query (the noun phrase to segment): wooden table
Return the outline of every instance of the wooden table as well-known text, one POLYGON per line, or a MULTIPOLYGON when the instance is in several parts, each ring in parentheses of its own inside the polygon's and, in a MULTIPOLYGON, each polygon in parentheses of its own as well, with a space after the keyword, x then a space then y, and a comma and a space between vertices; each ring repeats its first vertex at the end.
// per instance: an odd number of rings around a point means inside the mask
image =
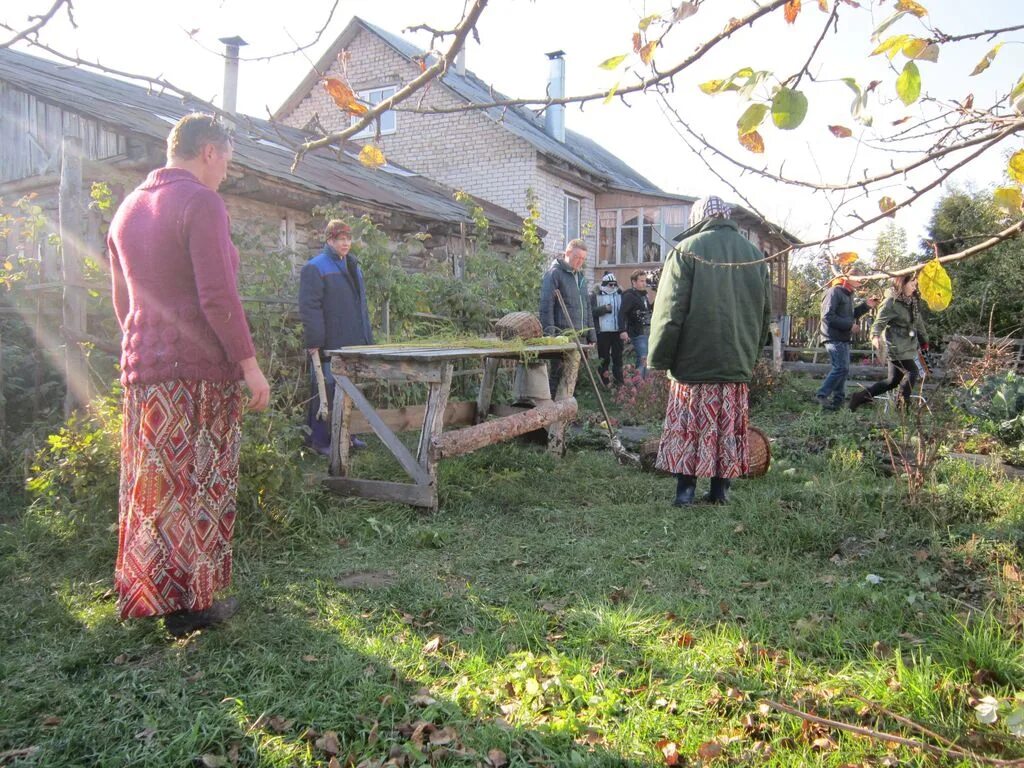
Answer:
POLYGON ((548 428, 548 449, 560 457, 565 451, 565 426, 576 415, 577 405, 573 396, 581 359, 573 343, 526 347, 495 341, 490 347, 395 346, 359 346, 328 350, 336 387, 332 412, 330 474, 324 485, 342 495, 388 501, 396 501, 437 511, 437 464, 441 459, 459 455, 541 428, 548 428), (492 406, 491 400, 500 360, 562 360, 563 370, 555 400, 530 409, 492 406), (375 432, 409 476, 412 483, 351 478, 351 435, 375 432), (425 405, 378 411, 354 384, 357 379, 403 383, 423 383, 429 387, 425 405), (482 378, 477 402, 449 402, 455 361, 470 360, 482 363, 482 378), (420 432, 415 456, 397 437, 396 432, 418 428, 420 432), (444 426, 461 427, 445 432, 444 426))

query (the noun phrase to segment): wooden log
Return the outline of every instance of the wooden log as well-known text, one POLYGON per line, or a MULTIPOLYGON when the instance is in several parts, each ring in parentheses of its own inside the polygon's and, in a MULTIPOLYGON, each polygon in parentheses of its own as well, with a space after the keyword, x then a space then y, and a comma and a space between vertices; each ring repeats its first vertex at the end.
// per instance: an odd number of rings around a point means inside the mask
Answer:
POLYGON ((432 453, 437 460, 466 454, 483 447, 507 440, 522 434, 546 427, 556 422, 566 422, 577 415, 578 407, 575 398, 570 398, 541 405, 518 414, 495 419, 470 427, 445 433, 433 439, 431 445, 432 453))
POLYGON ((489 412, 499 364, 500 360, 493 358, 487 358, 484 363, 484 371, 478 395, 476 413, 476 423, 481 423, 486 419, 489 412))
POLYGON ((436 507, 436 490, 433 486, 341 477, 327 477, 323 481, 325 487, 339 495, 389 502, 397 502, 419 507, 432 508, 436 507))
MULTIPOLYGON (((344 477, 350 475, 351 461, 351 452, 350 429, 353 406, 353 401, 343 387, 336 385, 331 412, 331 440, 329 466, 331 475, 344 477)), ((318 360, 315 365, 322 365, 318 360)))
POLYGON ((449 362, 443 366, 441 382, 431 384, 418 448, 417 459, 427 475, 429 483, 434 493, 435 502, 432 508, 436 512, 437 456, 430 450, 433 443, 441 438, 443 431, 443 416, 446 409, 452 382, 453 365, 449 362))
MULTIPOLYGON (((831 369, 831 365, 826 363, 812 363, 787 361, 782 365, 785 371, 825 377, 831 369)), ((880 380, 886 378, 886 368, 881 366, 850 365, 849 378, 860 379, 880 380)))

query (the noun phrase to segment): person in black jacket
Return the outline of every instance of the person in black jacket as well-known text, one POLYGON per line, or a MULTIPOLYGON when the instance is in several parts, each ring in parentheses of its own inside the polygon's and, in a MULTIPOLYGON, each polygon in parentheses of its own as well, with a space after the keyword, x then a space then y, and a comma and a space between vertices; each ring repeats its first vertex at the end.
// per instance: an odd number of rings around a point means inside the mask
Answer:
POLYGON ((632 342, 637 361, 637 368, 642 378, 646 378, 648 343, 653 306, 649 299, 647 291, 647 275, 645 271, 637 269, 630 276, 631 288, 623 292, 619 318, 619 326, 622 330, 621 337, 623 341, 628 340, 632 342))
MULTIPOLYGON (((327 387, 328 404, 333 404, 335 383, 330 371, 329 360, 323 351, 346 346, 372 344, 373 340, 369 319, 363 275, 356 258, 350 251, 352 244, 351 229, 343 220, 330 220, 325 229, 325 244, 322 250, 305 264, 301 270, 298 302, 306 350, 319 353, 327 387)), ((312 395, 307 413, 307 424, 310 430, 306 443, 323 455, 330 455, 330 434, 329 421, 318 421, 319 399, 314 372, 312 380, 312 395)), ((361 441, 352 440, 355 447, 361 447, 361 441)))
MULTIPOLYGON (((579 334, 583 343, 592 344, 596 342, 596 333, 594 327, 591 304, 587 297, 586 281, 583 270, 589 252, 584 239, 573 239, 568 243, 562 256, 554 259, 542 278, 539 308, 539 320, 546 335, 555 336, 574 331, 579 334), (561 297, 561 302, 556 295, 556 290, 561 297)), ((556 394, 561 375, 562 361, 552 359, 549 363, 549 382, 553 398, 556 394)))
POLYGON ((831 369, 816 394, 817 401, 825 410, 837 410, 844 404, 846 396, 845 387, 850 365, 850 347, 854 323, 877 303, 872 299, 855 303, 853 295, 863 282, 853 273, 845 273, 834 279, 831 286, 826 292, 821 303, 821 323, 820 330, 826 350, 830 357, 831 369))

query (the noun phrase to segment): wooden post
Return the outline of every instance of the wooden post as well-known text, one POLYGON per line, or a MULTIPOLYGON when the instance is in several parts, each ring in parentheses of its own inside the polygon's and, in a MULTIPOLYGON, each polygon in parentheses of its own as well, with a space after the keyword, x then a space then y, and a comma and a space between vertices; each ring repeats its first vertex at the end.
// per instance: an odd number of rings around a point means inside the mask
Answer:
POLYGON ((443 431, 444 416, 452 382, 453 364, 447 361, 442 367, 440 382, 430 384, 427 404, 417 454, 417 460, 425 471, 432 491, 434 502, 431 510, 437 511, 437 462, 431 451, 431 443, 440 438, 443 431))
POLYGON ((65 135, 63 139, 58 208, 63 292, 63 326, 65 342, 65 366, 66 392, 64 412, 66 418, 76 408, 87 403, 90 398, 88 373, 84 351, 75 340, 86 332, 86 307, 87 293, 82 284, 84 213, 82 202, 82 147, 80 137, 65 135))
MULTIPOLYGON (((554 398, 556 402, 568 399, 573 397, 581 361, 580 353, 574 349, 563 354, 563 366, 560 380, 554 398)), ((560 458, 565 452, 565 432, 568 421, 557 421, 548 428, 548 450, 560 458)))
POLYGON ((770 329, 773 352, 773 367, 776 372, 781 372, 782 368, 783 356, 781 332, 781 328, 778 322, 773 320, 770 325, 770 329))
POLYGON ((482 378, 478 395, 475 422, 477 424, 484 422, 489 414, 499 361, 497 358, 487 358, 484 362, 484 372, 482 378))

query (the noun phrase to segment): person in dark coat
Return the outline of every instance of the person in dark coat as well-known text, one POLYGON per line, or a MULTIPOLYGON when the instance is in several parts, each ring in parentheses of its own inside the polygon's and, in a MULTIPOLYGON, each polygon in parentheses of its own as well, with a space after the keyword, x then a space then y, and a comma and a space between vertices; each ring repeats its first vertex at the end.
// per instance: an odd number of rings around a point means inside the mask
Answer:
POLYGON ((902 405, 909 405, 913 388, 925 374, 919 358, 921 352, 928 350, 928 338, 922 315, 917 291, 918 279, 916 272, 895 277, 891 294, 883 302, 871 329, 872 344, 878 353, 887 357, 888 373, 886 380, 874 384, 854 394, 850 401, 850 409, 855 410, 879 395, 900 387, 902 405))
POLYGON ((760 251, 742 235, 730 217, 731 208, 714 195, 694 202, 689 227, 663 267, 651 324, 649 368, 667 371, 671 381, 663 432, 656 462, 657 468, 677 476, 675 507, 693 504, 698 477, 709 477, 712 485, 704 501, 725 504, 732 478, 741 477, 748 469, 747 441, 749 385, 755 363, 768 339, 771 316, 771 288, 768 268, 760 251))
MULTIPOLYGON (((546 335, 556 336, 575 331, 582 334, 581 339, 586 343, 595 344, 596 338, 590 302, 587 297, 586 280, 582 271, 587 257, 587 246, 583 239, 573 239, 567 245, 563 256, 554 260, 542 279, 539 312, 540 323, 546 335), (568 312, 568 317, 554 293, 557 289, 568 312)), ((561 375, 561 361, 551 360, 549 370, 549 384, 554 398, 561 375)))
MULTIPOLYGON (((351 228, 343 220, 330 220, 325 229, 325 244, 322 250, 305 264, 301 271, 298 302, 306 350, 319 355, 327 386, 328 405, 333 404, 335 385, 325 350, 373 343, 363 273, 354 254, 350 253, 352 245, 351 228)), ((324 455, 330 455, 330 421, 319 421, 316 417, 320 405, 314 370, 312 372, 312 395, 307 413, 307 424, 310 430, 306 441, 313 449, 324 455)))
POLYGON ((622 331, 621 337, 624 343, 627 339, 632 343, 636 357, 638 370, 642 378, 646 378, 647 370, 648 344, 652 311, 652 306, 647 291, 647 273, 639 269, 630 274, 631 288, 623 292, 619 324, 622 331))
POLYGON ((817 401, 826 410, 838 410, 844 403, 846 396, 845 387, 850 365, 850 349, 854 324, 863 315, 876 305, 874 299, 858 302, 854 300, 854 294, 863 282, 853 273, 844 273, 833 280, 832 284, 823 297, 820 308, 821 321, 820 332, 830 359, 831 369, 816 394, 817 401))

